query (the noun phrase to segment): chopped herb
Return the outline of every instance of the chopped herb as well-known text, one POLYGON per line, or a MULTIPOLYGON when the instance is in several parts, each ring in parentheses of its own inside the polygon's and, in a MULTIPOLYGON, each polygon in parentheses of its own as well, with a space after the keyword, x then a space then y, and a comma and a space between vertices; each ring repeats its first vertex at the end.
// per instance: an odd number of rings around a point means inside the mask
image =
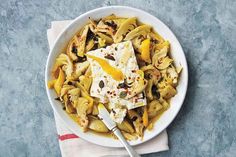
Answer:
POLYGON ((104 58, 115 61, 115 58, 111 55, 107 54, 109 55, 104 56, 104 58))
POLYGON ((99 87, 102 88, 104 87, 104 81, 102 79, 99 83, 99 87))
POLYGON ((122 93, 121 91, 119 97, 121 98, 125 98, 127 96, 127 92, 126 91, 122 91, 122 93))
POLYGON ((117 24, 113 21, 109 22, 105 22, 105 24, 113 28, 113 30, 116 30, 117 26, 117 24))
POLYGON ((115 47, 116 52, 117 51, 117 47, 115 47))
POLYGON ((66 110, 66 108, 67 107, 63 106, 63 110, 66 110))
POLYGON ((89 29, 87 34, 86 43, 91 40, 95 38, 95 34, 89 29))

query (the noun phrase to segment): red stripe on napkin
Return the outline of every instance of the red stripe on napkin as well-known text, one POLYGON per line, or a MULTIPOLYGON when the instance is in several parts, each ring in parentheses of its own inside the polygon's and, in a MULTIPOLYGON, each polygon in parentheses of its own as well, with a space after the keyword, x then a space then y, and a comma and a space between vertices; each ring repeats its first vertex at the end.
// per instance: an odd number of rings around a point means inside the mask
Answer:
POLYGON ((76 135, 74 134, 66 134, 62 135, 58 135, 59 140, 62 141, 75 138, 80 138, 76 135))

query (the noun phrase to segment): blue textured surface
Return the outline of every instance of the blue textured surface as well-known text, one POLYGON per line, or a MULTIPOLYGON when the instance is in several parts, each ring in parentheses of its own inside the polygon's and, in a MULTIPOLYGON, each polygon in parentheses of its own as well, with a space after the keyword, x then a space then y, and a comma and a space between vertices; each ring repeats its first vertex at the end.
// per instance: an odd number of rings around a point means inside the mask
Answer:
POLYGON ((49 103, 45 92, 44 81, 44 68, 48 52, 48 46, 46 34, 46 30, 50 27, 50 21, 57 20, 72 19, 87 11, 98 7, 117 4, 131 6, 143 9, 159 18, 171 28, 178 38, 184 49, 188 61, 190 78, 188 93, 182 109, 177 117, 168 129, 169 136, 170 150, 166 152, 147 155, 144 157, 167 157, 171 156, 176 157, 197 157, 201 156, 218 157, 231 157, 236 156, 236 43, 236 1, 232 0, 225 0, 211 1, 207 0, 195 1, 180 0, 170 1, 163 0, 151 1, 136 0, 130 1, 126 0, 112 1, 69 0, 53 1, 42 0, 34 1, 0 0, 0 96, 1 103, 0 108, 0 157, 48 156, 53 157, 60 156, 60 153, 52 110, 49 103))

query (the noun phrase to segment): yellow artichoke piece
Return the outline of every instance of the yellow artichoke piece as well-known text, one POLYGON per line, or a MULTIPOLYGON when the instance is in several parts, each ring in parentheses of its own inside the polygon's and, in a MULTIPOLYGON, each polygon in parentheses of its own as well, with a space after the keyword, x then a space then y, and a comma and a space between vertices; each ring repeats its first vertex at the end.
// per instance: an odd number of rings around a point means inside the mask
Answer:
POLYGON ((59 70, 59 75, 54 85, 54 88, 57 94, 60 95, 61 89, 65 80, 65 75, 62 69, 60 67, 59 70))
POLYGON ((82 97, 81 96, 78 100, 78 102, 76 106, 76 109, 79 120, 79 123, 83 129, 83 131, 86 131, 88 126, 88 121, 89 123, 87 115, 88 105, 88 100, 82 97))
POLYGON ((115 43, 117 43, 123 40, 123 36, 126 35, 127 32, 134 29, 136 25, 136 19, 134 16, 133 18, 129 18, 124 21, 120 26, 115 34, 113 38, 115 43))
POLYGON ((76 87, 72 86, 73 85, 63 85, 62 89, 61 90, 60 95, 61 97, 65 95, 65 93, 66 95, 68 91, 76 87))
POLYGON ((89 40, 88 44, 86 46, 86 50, 85 51, 87 52, 91 50, 93 48, 94 44, 94 40, 89 40))
POLYGON ((100 38, 105 40, 105 42, 109 44, 113 43, 113 39, 107 35, 103 34, 105 33, 100 33, 98 32, 97 34, 100 38))
POLYGON ((164 69, 165 69, 170 66, 173 61, 173 60, 168 57, 167 57, 163 58, 163 59, 160 64, 156 65, 156 68, 161 70, 164 69))
POLYGON ((143 132, 144 126, 142 120, 142 119, 138 113, 132 110, 128 110, 128 115, 131 120, 134 119, 133 122, 133 123, 135 130, 139 137, 142 137, 143 136, 143 132))
POLYGON ((68 95, 65 95, 62 97, 65 105, 66 111, 66 112, 72 114, 70 113, 75 113, 76 110, 75 109, 72 105, 70 101, 69 100, 68 95))
POLYGON ((122 123, 117 123, 117 125, 119 129, 124 131, 128 133, 134 133, 134 130, 131 124, 126 120, 122 121, 122 123))
POLYGON ((153 100, 152 88, 153 84, 153 79, 149 79, 147 85, 147 87, 145 89, 146 95, 149 100, 153 100))
POLYGON ((89 27, 87 24, 84 28, 84 30, 83 30, 81 35, 78 37, 76 35, 75 42, 76 40, 77 51, 77 55, 81 57, 83 57, 85 52, 85 48, 87 35, 89 28, 89 27))
POLYGON ((167 85, 164 89, 160 89, 160 93, 163 98, 168 99, 176 95, 177 91, 176 92, 175 88, 170 85, 167 85))
POLYGON ((124 39, 125 40, 130 40, 135 38, 136 37, 140 36, 141 35, 146 36, 151 30, 151 26, 147 25, 143 25, 139 26, 128 33, 124 39))
POLYGON ((107 133, 109 130, 108 129, 102 121, 97 119, 90 119, 89 125, 88 128, 94 131, 101 133, 107 133))
POLYGON ((156 116, 163 107, 158 100, 154 100, 148 104, 148 109, 147 110, 149 119, 150 118, 152 118, 156 116))

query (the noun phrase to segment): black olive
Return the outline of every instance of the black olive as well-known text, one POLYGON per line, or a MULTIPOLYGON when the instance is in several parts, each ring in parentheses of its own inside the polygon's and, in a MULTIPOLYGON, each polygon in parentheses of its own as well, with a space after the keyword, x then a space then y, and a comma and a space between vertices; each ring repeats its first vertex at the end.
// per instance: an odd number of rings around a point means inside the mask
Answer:
POLYGON ((79 63, 83 62, 87 60, 86 56, 81 57, 77 55, 77 60, 73 61, 75 63, 79 63))
POLYGON ((160 98, 160 94, 156 86, 154 84, 152 87, 152 94, 157 97, 158 100, 160 98))
POLYGON ((91 40, 95 38, 95 34, 89 29, 87 34, 86 43, 91 40))
POLYGON ((99 87, 102 88, 104 87, 104 81, 102 79, 99 83, 99 87))
POLYGON ((115 58, 111 55, 108 55, 104 56, 104 58, 115 61, 115 58))
POLYGON ((74 45, 73 44, 71 52, 77 54, 77 47, 74 45))
POLYGON ((66 110, 66 107, 64 105, 63 110, 66 110))

